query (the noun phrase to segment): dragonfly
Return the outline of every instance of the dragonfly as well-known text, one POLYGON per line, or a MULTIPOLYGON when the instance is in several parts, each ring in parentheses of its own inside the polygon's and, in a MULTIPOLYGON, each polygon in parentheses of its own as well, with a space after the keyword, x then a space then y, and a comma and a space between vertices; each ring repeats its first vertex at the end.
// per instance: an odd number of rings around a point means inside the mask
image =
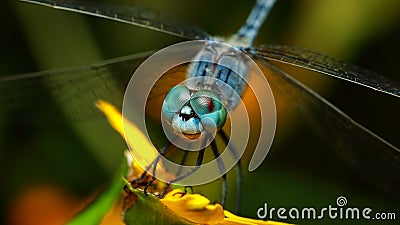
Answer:
MULTIPOLYGON (((253 21, 263 21, 274 1, 266 1, 258 0, 248 19, 236 35, 247 40, 239 49, 256 61, 265 72, 274 94, 280 94, 289 102, 299 107, 307 117, 311 117, 318 126, 317 131, 324 134, 324 140, 335 149, 342 149, 346 145, 347 154, 352 154, 351 164, 363 174, 373 174, 370 181, 380 184, 380 188, 384 189, 397 197, 400 181, 400 150, 374 133, 355 121, 332 104, 273 63, 278 62, 299 67, 359 85, 399 98, 400 94, 400 86, 384 77, 309 50, 292 46, 270 45, 252 46, 261 22, 255 25, 253 21), (373 163, 366 161, 372 158, 376 159, 373 163), (377 172, 376 167, 383 168, 377 172)), ((69 111, 65 112, 72 117, 79 117, 94 109, 88 105, 99 98, 104 98, 113 102, 120 102, 122 96, 117 94, 110 95, 111 90, 124 88, 133 70, 154 52, 147 52, 109 60, 88 66, 0 77, 0 101, 2 106, 7 106, 10 111, 22 103, 29 104, 33 98, 40 99, 47 91, 38 89, 44 82, 60 104, 68 104, 69 111), (107 82, 118 73, 121 81, 115 85, 107 82), (90 84, 97 87, 91 90, 85 90, 84 84, 90 84), (80 96, 79 101, 70 101, 77 96, 80 96)), ((207 40, 214 39, 207 32, 165 15, 129 5, 104 3, 100 2, 66 0, 62 1, 48 0, 22 0, 27 2, 104 18, 147 28, 190 40, 207 40)))

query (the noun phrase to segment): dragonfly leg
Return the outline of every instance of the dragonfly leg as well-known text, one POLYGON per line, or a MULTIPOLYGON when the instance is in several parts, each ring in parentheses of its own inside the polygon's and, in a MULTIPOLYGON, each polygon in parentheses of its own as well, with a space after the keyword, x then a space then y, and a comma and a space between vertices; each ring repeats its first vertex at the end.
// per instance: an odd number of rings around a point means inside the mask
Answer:
POLYGON ((241 198, 241 194, 242 178, 241 159, 236 149, 233 145, 233 144, 228 145, 229 141, 229 139, 223 130, 219 130, 218 132, 221 137, 226 144, 229 150, 230 150, 234 157, 238 159, 237 165, 237 176, 236 183, 237 189, 237 193, 236 210, 238 214, 240 212, 241 198))
MULTIPOLYGON (((184 166, 185 163, 187 159, 187 157, 189 153, 189 151, 184 151, 184 153, 180 163, 180 165, 184 166)), ((179 167, 179 168, 176 174, 178 175, 176 176, 180 176, 180 175, 182 171, 183 167, 179 167)))
MULTIPOLYGON (((160 152, 160 153, 152 163, 153 165, 153 169, 152 173, 153 175, 151 180, 147 183, 145 188, 144 191, 145 195, 147 195, 147 190, 152 184, 156 179, 156 171, 158 162, 161 156, 166 156, 164 155, 168 152, 167 151, 172 144, 170 141, 169 144, 163 148, 160 152)), ((169 188, 170 184, 168 183, 167 183, 162 193, 163 194, 165 195, 166 192, 169 188)))
POLYGON ((159 197, 160 199, 164 197, 168 190, 171 184, 171 182, 167 182, 165 187, 164 188, 163 192, 161 193, 159 197))
POLYGON ((138 177, 129 183, 132 183, 130 184, 134 186, 135 184, 140 183, 144 180, 147 174, 147 171, 154 165, 155 161, 155 159, 151 164, 147 166, 146 170, 142 172, 144 173, 140 174, 142 175, 138 177))
POLYGON ((148 165, 143 173, 138 177, 129 183, 134 187, 144 182, 147 182, 144 189, 144 192, 147 196, 147 191, 148 189, 156 179, 155 176, 151 176, 153 177, 147 183, 148 177, 145 175, 147 175, 149 170, 152 169, 153 169, 153 175, 155 175, 156 170, 158 161, 159 161, 161 155, 165 156, 164 155, 168 152, 167 151, 172 144, 170 143, 164 147, 160 150, 160 154, 148 165))
POLYGON ((190 193, 193 193, 193 188, 190 186, 185 186, 184 189, 184 191, 182 192, 173 193, 175 194, 172 196, 178 195, 178 194, 182 196, 180 197, 182 197, 188 193, 189 193, 188 189, 190 189, 190 193))
POLYGON ((227 187, 226 170, 224 164, 222 160, 219 156, 220 156, 216 142, 214 139, 211 143, 211 147, 214 155, 217 160, 217 165, 218 163, 219 170, 222 175, 222 194, 221 205, 224 206, 225 206, 226 199, 227 187))
MULTIPOLYGON (((181 160, 180 165, 184 165, 187 159, 187 158, 189 151, 184 151, 184 154, 181 160)), ((170 185, 170 182, 168 182, 165 187, 163 191, 160 196, 161 199, 166 193, 167 192, 170 185)), ((184 192, 180 194, 182 194, 183 197, 187 192, 186 188, 190 188, 192 192, 193 192, 193 191, 192 187, 188 186, 185 186, 184 192)), ((181 174, 182 170, 183 167, 180 167, 177 172, 177 176, 179 176, 181 174)))
POLYGON ((184 179, 192 174, 198 170, 202 164, 204 156, 205 150, 205 148, 202 148, 199 152, 196 163, 195 167, 192 169, 183 174, 183 175, 171 180, 166 183, 166 187, 159 197, 162 198, 163 198, 166 193, 168 188, 169 188, 170 184, 175 183, 179 181, 184 179))
POLYGON ((151 180, 146 184, 144 190, 143 191, 146 197, 148 194, 147 189, 149 188, 156 179, 156 177, 154 176, 152 176, 151 180))

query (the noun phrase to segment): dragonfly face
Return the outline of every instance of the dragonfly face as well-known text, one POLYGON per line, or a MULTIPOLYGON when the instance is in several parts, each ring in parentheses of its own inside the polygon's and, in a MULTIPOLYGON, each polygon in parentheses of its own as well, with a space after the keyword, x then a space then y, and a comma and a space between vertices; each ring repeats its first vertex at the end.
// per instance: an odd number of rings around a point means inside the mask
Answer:
POLYGON ((178 132, 189 135, 201 134, 208 127, 212 127, 219 129, 223 126, 226 120, 227 113, 226 110, 216 95, 212 91, 203 90, 194 92, 183 85, 178 85, 171 89, 165 98, 162 107, 163 116, 176 132, 178 132))

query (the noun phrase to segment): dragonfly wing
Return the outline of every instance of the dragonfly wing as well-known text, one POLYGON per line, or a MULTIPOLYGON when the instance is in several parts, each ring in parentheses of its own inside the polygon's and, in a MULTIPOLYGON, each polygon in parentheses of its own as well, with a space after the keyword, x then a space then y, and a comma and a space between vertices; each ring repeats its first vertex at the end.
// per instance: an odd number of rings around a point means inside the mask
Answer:
POLYGON ((152 52, 146 52, 113 59, 104 61, 90 65, 71 68, 50 70, 33 73, 13 75, 0 77, 0 109, 11 112, 16 111, 25 111, 32 112, 56 105, 61 109, 66 116, 75 121, 84 118, 89 118, 96 114, 100 114, 94 103, 100 99, 106 100, 119 107, 121 106, 126 86, 135 70, 152 52))
POLYGON ((264 58, 281 62, 304 68, 355 83, 382 92, 398 97, 400 97, 400 85, 380 75, 367 71, 355 66, 349 65, 337 60, 306 49, 290 46, 268 45, 247 49, 250 53, 264 58))
POLYGON ((297 108, 307 120, 311 126, 322 139, 326 143, 336 151, 338 155, 355 168, 368 180, 379 188, 387 191, 395 196, 400 197, 398 190, 400 190, 400 150, 380 137, 359 124, 332 104, 322 97, 267 60, 260 58, 256 58, 257 62, 262 68, 268 80, 275 95, 283 98, 286 104, 290 104, 297 108))
POLYGON ((135 25, 154 30, 189 39, 203 39, 210 36, 206 32, 187 23, 162 13, 153 11, 130 5, 125 4, 109 3, 98 1, 76 0, 20 0, 22 1, 46 6, 58 9, 76 12, 80 13, 104 18, 112 20, 135 25))

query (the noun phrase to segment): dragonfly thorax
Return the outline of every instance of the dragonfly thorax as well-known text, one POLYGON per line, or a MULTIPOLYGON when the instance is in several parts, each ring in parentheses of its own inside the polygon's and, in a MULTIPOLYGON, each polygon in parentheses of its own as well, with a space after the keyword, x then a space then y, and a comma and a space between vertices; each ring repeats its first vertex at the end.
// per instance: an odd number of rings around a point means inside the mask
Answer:
POLYGON ((196 56, 188 68, 187 79, 185 82, 189 89, 196 90, 208 90, 214 93, 228 110, 233 110, 238 103, 247 85, 245 81, 247 79, 249 71, 248 58, 237 48, 214 41, 207 41, 201 51, 196 56))

